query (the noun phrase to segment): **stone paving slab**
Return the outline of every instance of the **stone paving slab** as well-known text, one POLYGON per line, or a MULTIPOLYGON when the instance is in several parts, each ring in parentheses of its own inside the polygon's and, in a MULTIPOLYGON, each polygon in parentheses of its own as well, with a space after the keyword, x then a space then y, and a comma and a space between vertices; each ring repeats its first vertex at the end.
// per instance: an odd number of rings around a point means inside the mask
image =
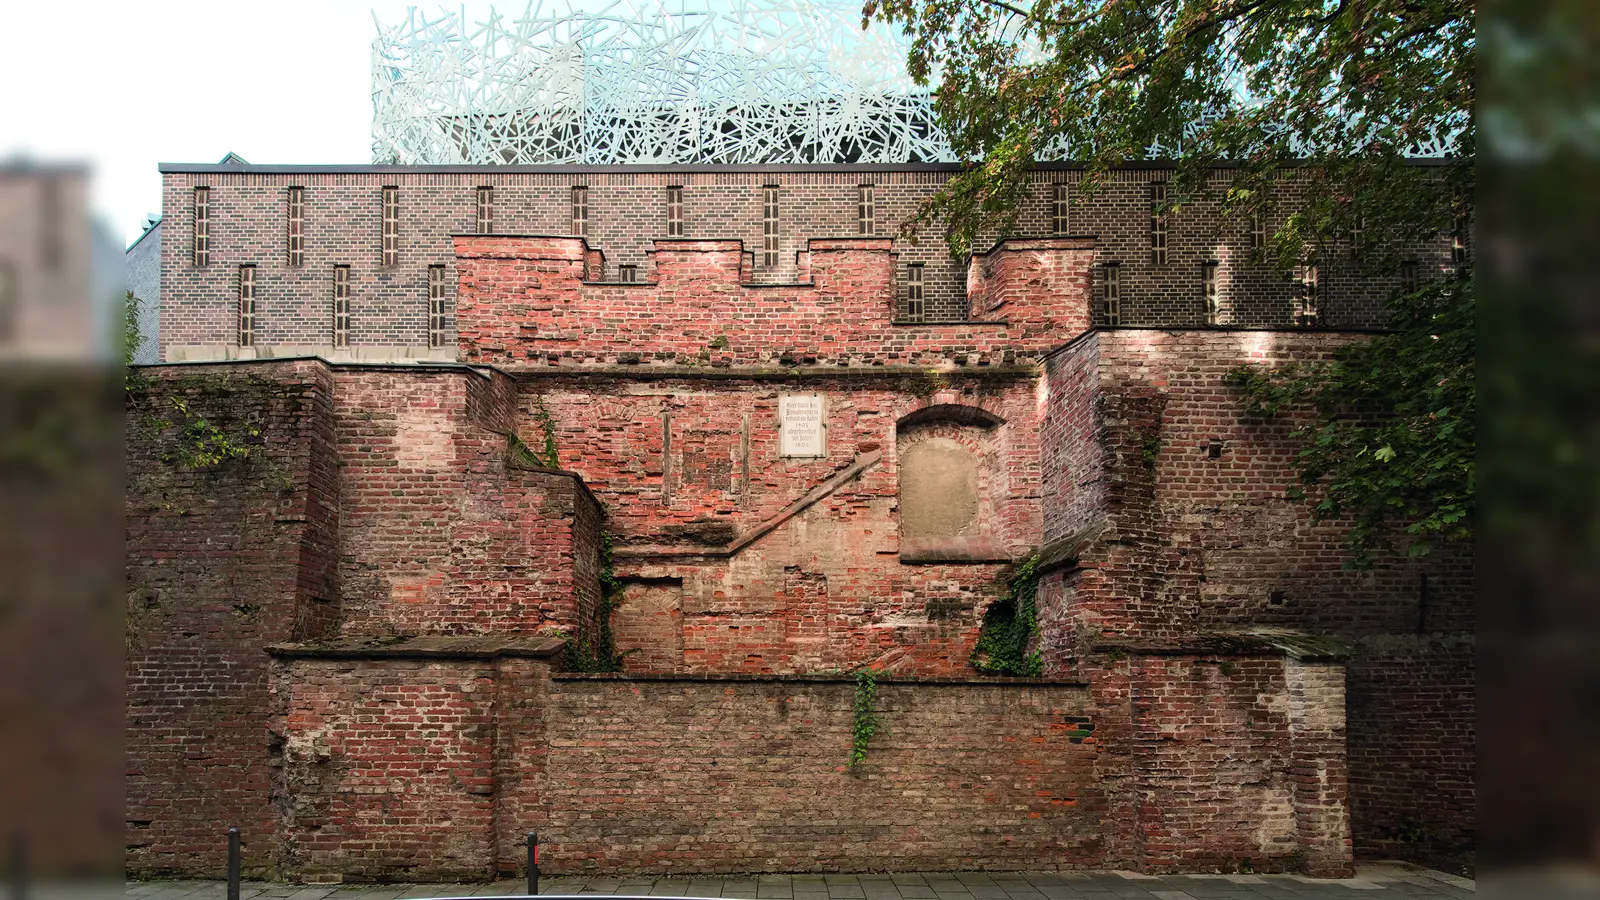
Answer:
MULTIPOLYGON (((540 894, 632 895, 759 900, 1410 900, 1414 898, 1474 898, 1477 885, 1471 880, 1400 863, 1362 865, 1351 879, 1318 879, 1295 875, 1191 875, 1155 876, 1129 872, 961 872, 854 875, 761 875, 718 877, 582 876, 544 877, 540 894)), ((487 884, 397 884, 297 885, 248 881, 241 886, 241 900, 408 900, 412 898, 520 896, 526 888, 522 880, 503 880, 487 884)), ((138 881, 125 884, 125 900, 226 900, 225 883, 210 881, 138 881)))

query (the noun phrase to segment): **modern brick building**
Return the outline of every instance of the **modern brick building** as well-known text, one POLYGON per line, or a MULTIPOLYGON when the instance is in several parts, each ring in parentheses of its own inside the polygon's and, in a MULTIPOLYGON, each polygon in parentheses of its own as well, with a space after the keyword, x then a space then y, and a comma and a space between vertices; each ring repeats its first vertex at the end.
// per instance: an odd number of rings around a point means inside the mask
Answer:
POLYGON ((1457 860, 1473 846, 1472 564, 1463 550, 1345 570, 1338 524, 1315 524, 1283 491, 1295 479, 1289 421, 1251 422, 1222 377, 1236 365, 1320 358, 1380 325, 1381 301, 1405 279, 1435 277, 1453 265, 1448 238, 1412 248, 1403 272, 1375 272, 1345 251, 1287 280, 1251 260, 1254 224, 1222 221, 1204 202, 1162 216, 1163 166, 1132 166, 1086 197, 1071 167, 1042 167, 1017 231, 958 264, 935 237, 914 246, 895 227, 952 170, 944 166, 676 167, 305 167, 164 165, 161 355, 130 407, 129 867, 134 871, 204 873, 219 865, 221 826, 245 827, 250 868, 308 880, 485 877, 516 871, 526 830, 546 835, 546 871, 746 871, 1129 866, 1149 870, 1349 871, 1354 852, 1457 860), (1003 619, 1014 573, 1034 560, 1041 678, 983 677, 971 661, 986 619, 1003 619), (880 729, 852 767, 856 670, 877 670, 880 729), (237 451, 185 465, 182 447, 195 436, 237 451), (582 671, 610 643, 623 653, 620 674, 582 671))

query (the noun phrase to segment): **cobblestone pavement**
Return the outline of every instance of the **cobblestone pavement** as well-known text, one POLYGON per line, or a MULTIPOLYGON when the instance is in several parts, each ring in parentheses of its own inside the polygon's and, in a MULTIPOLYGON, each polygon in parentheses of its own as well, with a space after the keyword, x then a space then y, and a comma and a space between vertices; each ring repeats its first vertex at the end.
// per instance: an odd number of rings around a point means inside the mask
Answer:
MULTIPOLYGON (((1315 879, 1289 875, 1222 875, 1150 876, 1124 872, 1047 873, 941 873, 878 875, 769 875, 734 877, 545 877, 541 883, 541 894, 607 894, 775 900, 1329 900, 1399 900, 1406 897, 1473 898, 1476 889, 1474 881, 1403 864, 1386 863, 1359 866, 1357 877, 1349 879, 1315 879)), ((525 893, 525 881, 501 881, 488 884, 408 884, 315 886, 246 881, 239 900, 403 900, 407 898, 513 896, 525 893)), ((225 884, 210 881, 128 882, 125 900, 225 900, 225 884)))

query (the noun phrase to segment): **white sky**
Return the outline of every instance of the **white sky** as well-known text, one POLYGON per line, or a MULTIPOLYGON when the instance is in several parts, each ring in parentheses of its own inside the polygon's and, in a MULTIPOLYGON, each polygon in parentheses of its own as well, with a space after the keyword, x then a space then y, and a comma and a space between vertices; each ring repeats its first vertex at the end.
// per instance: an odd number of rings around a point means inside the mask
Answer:
MULTIPOLYGON (((363 164, 371 161, 370 63, 374 8, 385 23, 400 19, 409 5, 438 10, 438 4, 379 0, 205 0, 7 0, 0 28, 0 162, 22 155, 37 161, 88 161, 94 170, 94 208, 127 244, 138 237, 145 214, 160 212, 159 162, 218 162, 230 149, 253 163, 363 164)), ((498 7, 520 10, 524 0, 509 0, 498 7)))

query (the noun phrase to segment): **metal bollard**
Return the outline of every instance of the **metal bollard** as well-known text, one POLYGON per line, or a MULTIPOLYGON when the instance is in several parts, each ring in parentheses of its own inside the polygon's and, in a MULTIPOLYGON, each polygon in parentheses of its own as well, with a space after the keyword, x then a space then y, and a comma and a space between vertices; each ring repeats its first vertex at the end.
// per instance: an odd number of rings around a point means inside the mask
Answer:
POLYGON ((530 831, 527 836, 527 894, 532 896, 539 894, 538 836, 537 831, 530 831))
POLYGON ((241 846, 240 829, 236 826, 229 828, 227 835, 228 839, 227 864, 227 900, 240 900, 241 846))

